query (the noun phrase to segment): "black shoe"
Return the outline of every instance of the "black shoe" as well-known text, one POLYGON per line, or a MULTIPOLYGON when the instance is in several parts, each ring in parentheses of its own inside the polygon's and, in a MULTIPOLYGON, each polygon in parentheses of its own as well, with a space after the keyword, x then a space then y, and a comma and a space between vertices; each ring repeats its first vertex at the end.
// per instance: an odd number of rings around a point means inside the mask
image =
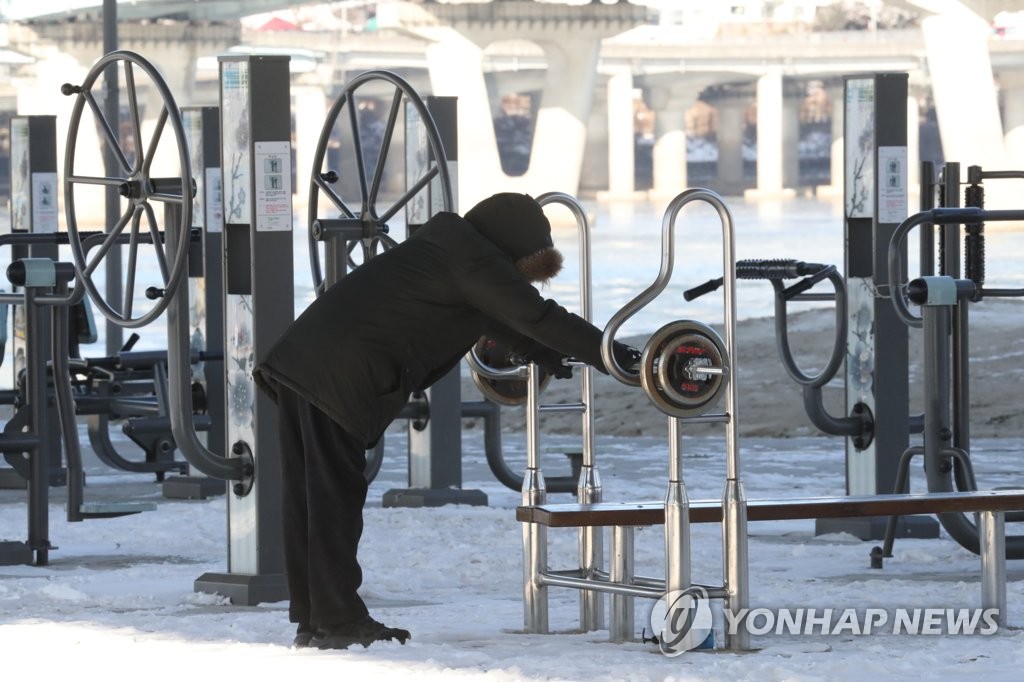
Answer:
POLYGON ((304 624, 299 624, 293 642, 293 648, 305 648, 310 646, 312 640, 316 634, 315 630, 312 626, 304 624))
POLYGON ((321 629, 312 639, 308 645, 321 649, 345 649, 354 644, 361 644, 364 648, 377 641, 388 641, 397 639, 403 645, 411 636, 408 630, 387 627, 367 615, 357 620, 349 623, 321 629))

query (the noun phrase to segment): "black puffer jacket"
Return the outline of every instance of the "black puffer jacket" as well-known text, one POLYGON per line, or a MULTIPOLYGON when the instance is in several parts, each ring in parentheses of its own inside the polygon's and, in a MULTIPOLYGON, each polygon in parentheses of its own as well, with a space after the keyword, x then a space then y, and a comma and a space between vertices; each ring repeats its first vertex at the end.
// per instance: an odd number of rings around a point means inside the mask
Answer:
MULTIPOLYGON (((503 327, 606 371, 600 356, 601 331, 540 293, 513 265, 514 257, 484 236, 470 221, 452 213, 439 213, 400 245, 364 263, 325 292, 298 317, 253 372, 258 385, 276 399, 276 385, 285 385, 313 403, 352 434, 372 445, 402 408, 412 391, 426 388, 458 363, 481 335, 503 327)), ((550 228, 544 220, 545 233, 531 238, 547 242, 535 244, 537 249, 550 245, 550 228)))

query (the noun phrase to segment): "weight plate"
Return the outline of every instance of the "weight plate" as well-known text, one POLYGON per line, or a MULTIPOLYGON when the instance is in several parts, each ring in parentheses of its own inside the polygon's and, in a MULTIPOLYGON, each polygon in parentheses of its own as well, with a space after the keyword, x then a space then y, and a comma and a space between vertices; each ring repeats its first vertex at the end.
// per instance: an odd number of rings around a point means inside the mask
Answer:
MULTIPOLYGON (((480 376, 476 371, 471 372, 473 383, 486 398, 501 405, 512 406, 522 405, 527 401, 527 379, 492 379, 480 376)), ((483 336, 475 343, 474 351, 483 364, 498 370, 519 366, 523 364, 513 357, 507 345, 491 337, 483 336)), ((539 390, 543 391, 550 381, 550 375, 542 368, 538 367, 539 377, 539 390)))
POLYGON ((706 413, 718 402, 729 379, 729 364, 723 342, 714 330, 698 321, 682 320, 665 325, 653 335, 643 351, 641 359, 641 384, 645 392, 659 410, 675 417, 689 417, 706 413))

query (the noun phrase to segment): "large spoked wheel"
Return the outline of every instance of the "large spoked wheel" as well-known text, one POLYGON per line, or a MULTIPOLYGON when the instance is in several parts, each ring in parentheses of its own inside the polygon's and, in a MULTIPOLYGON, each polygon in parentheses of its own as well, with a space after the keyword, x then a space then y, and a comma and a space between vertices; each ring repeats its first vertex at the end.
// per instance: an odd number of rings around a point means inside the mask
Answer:
POLYGON ((102 314, 120 326, 130 328, 145 326, 164 311, 184 272, 188 254, 192 207, 192 180, 186 140, 179 110, 162 76, 151 63, 133 52, 117 51, 107 54, 92 67, 81 85, 64 84, 62 93, 76 98, 70 120, 64 166, 65 207, 70 247, 79 279, 102 314), (123 266, 122 301, 108 301, 96 283, 97 271, 118 244, 127 245, 127 255, 123 266), (81 215, 102 215, 107 193, 115 190, 120 198, 120 216, 114 224, 105 226, 106 236, 94 250, 87 247, 81 215), (122 109, 117 121, 109 120, 98 97, 116 84, 122 109), (117 168, 108 172, 100 155, 79 153, 79 145, 88 150, 89 130, 95 133, 101 149, 111 151, 117 168), (153 128, 143 130, 144 116, 155 110, 153 128), (180 210, 167 216, 167 205, 176 205, 180 210))
POLYGON ((454 211, 452 188, 445 153, 438 129, 424 101, 404 79, 388 71, 375 70, 362 73, 348 83, 329 111, 315 153, 308 205, 310 266, 316 295, 321 293, 342 275, 333 268, 352 268, 397 244, 388 234, 390 221, 402 210, 417 211, 427 217, 437 210, 454 211), (405 187, 388 187, 390 164, 396 160, 405 166, 405 187), (333 240, 337 246, 344 244, 344 262, 337 266, 324 244, 333 240), (439 193, 440 206, 429 206, 431 191, 439 193), (400 124, 404 134, 394 135, 400 124))

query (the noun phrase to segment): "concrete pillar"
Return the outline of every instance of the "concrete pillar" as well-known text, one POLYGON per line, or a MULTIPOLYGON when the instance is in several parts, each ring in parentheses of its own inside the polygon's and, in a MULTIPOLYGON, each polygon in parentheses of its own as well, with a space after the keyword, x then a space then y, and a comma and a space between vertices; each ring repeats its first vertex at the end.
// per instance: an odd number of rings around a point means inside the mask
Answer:
POLYGON ((1003 121, 1006 156, 1009 161, 1010 167, 1006 170, 1020 170, 1024 165, 1024 72, 1018 71, 1009 72, 1000 72, 999 77, 1003 99, 1003 121))
POLYGON ((447 29, 429 45, 426 51, 432 94, 439 96, 455 96, 459 98, 459 112, 457 129, 460 148, 472 151, 473 172, 460 173, 458 179, 459 211, 466 210, 482 199, 497 191, 497 186, 504 185, 507 191, 520 191, 511 180, 521 180, 521 178, 508 178, 501 169, 494 129, 492 123, 493 116, 482 68, 483 53, 482 49, 453 30, 447 29))
MULTIPOLYGON (((89 69, 88 65, 79 64, 74 58, 52 49, 33 66, 34 75, 23 79, 13 79, 17 93, 17 113, 23 115, 56 115, 57 150, 57 166, 62 179, 73 100, 61 94, 61 85, 65 83, 81 84, 89 69)), ((75 139, 75 158, 80 167, 102 169, 102 145, 90 112, 82 117, 89 121, 88 125, 82 124, 75 139)), ((82 230, 103 228, 102 219, 105 206, 102 192, 82 192, 82 197, 76 200, 77 227, 82 230), (90 223, 89 218, 100 216, 90 223)), ((64 183, 58 182, 59 221, 62 229, 66 229, 64 183)))
POLYGON ((745 193, 751 198, 778 198, 784 196, 784 144, 783 79, 780 69, 772 68, 758 79, 756 88, 757 106, 757 181, 755 191, 745 193))
POLYGON ((292 89, 294 124, 294 144, 296 168, 293 188, 296 188, 294 199, 294 213, 304 220, 307 214, 308 189, 312 180, 313 165, 316 148, 326 117, 329 104, 326 97, 324 86, 320 84, 310 85, 296 85, 292 89))
POLYGON ((697 100, 700 93, 709 82, 705 79, 694 81, 676 78, 680 82, 652 87, 650 91, 650 103, 655 113, 655 142, 653 152, 653 185, 649 194, 653 198, 671 198, 689 186, 687 163, 686 113, 697 100))
POLYGON ((837 198, 842 200, 844 189, 844 117, 845 107, 843 82, 827 86, 827 93, 832 105, 830 163, 830 169, 831 181, 829 186, 819 186, 816 191, 816 196, 824 198, 837 198))
POLYGON ((616 197, 632 195, 635 187, 633 100, 633 77, 630 71, 621 71, 610 76, 607 86, 608 132, 609 196, 616 197))
POLYGON ((780 148, 783 188, 794 188, 800 186, 799 153, 800 131, 800 109, 802 98, 794 97, 786 98, 783 91, 783 97, 781 111, 781 144, 780 148))
POLYGON ((718 142, 719 150, 717 192, 727 195, 742 195, 746 184, 743 174, 742 143, 745 121, 746 101, 738 98, 725 97, 712 103, 718 110, 718 142))
POLYGON ((655 142, 653 152, 653 178, 651 194, 655 196, 675 195, 688 187, 687 166, 687 148, 684 101, 680 98, 671 98, 672 106, 667 106, 656 110, 655 129, 655 142))
MULTIPOLYGON (((587 127, 593 102, 601 40, 588 34, 577 37, 569 35, 556 42, 537 41, 544 51, 548 66, 544 88, 538 113, 528 174, 532 193, 562 191, 574 195, 578 193, 579 181, 587 135, 587 127)), ((632 181, 632 75, 629 75, 629 90, 626 95, 630 113, 629 123, 630 139, 629 151, 630 181, 632 181)), ((614 139, 615 131, 610 129, 610 139, 614 139)))
POLYGON ((438 27, 419 31, 433 40, 426 51, 432 94, 439 96, 454 96, 459 98, 458 136, 460 148, 472 152, 472 171, 459 174, 458 194, 460 207, 467 208, 497 191, 518 191, 536 195, 551 191, 563 191, 574 195, 578 192, 586 135, 595 84, 600 41, 596 36, 562 36, 559 41, 537 41, 544 51, 548 68, 535 129, 529 170, 519 177, 509 177, 501 168, 493 126, 493 112, 483 74, 483 49, 453 29, 438 27))
MULTIPOLYGON (((908 127, 907 134, 908 196, 915 197, 919 196, 920 184, 920 115, 918 99, 912 88, 907 98, 907 121, 908 127)), ((910 214, 915 213, 918 203, 916 198, 909 201, 908 209, 910 214)))
MULTIPOLYGON (((988 48, 988 40, 991 33, 989 25, 975 14, 963 8, 928 17, 921 22, 945 160, 960 163, 963 168, 972 165, 979 165, 986 169, 998 170, 1007 169, 1002 126, 988 48)), ((986 190, 986 206, 993 208, 1010 208, 1016 203, 1014 186, 1007 183, 993 183, 986 190)))

